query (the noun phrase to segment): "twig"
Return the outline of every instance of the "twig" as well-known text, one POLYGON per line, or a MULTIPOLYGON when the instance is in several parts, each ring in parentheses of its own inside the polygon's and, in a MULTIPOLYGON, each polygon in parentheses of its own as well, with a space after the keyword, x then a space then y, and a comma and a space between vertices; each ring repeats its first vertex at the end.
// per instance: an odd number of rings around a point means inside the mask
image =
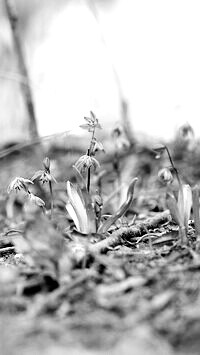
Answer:
POLYGON ((5 256, 3 255, 9 254, 15 252, 15 247, 6 247, 4 248, 0 248, 0 257, 5 256))
POLYGON ((27 85, 23 85, 25 84, 21 82, 21 87, 27 109, 29 116, 29 131, 31 138, 38 137, 37 123, 36 120, 32 94, 30 82, 28 73, 21 44, 17 25, 18 23, 18 15, 16 10, 15 3, 13 0, 5 0, 5 6, 10 24, 12 32, 13 38, 16 54, 18 61, 18 65, 21 77, 23 77, 27 85))
POLYGON ((122 244, 127 240, 132 241, 136 238, 142 235, 142 233, 146 233, 147 228, 148 229, 154 229, 170 220, 170 214, 168 210, 166 210, 151 218, 149 218, 145 221, 137 224, 133 227, 125 227, 121 228, 115 232, 112 233, 112 235, 105 239, 89 247, 89 251, 91 254, 100 253, 106 253, 109 249, 122 244))
MULTIPOLYGON (((22 149, 30 147, 33 145, 39 144, 43 144, 45 141, 54 140, 70 133, 70 131, 64 131, 62 132, 45 136, 41 137, 34 138, 30 140, 15 144, 12 146, 8 148, 1 150, 0 151, 0 159, 4 158, 13 153, 17 151, 24 150, 22 149)), ((75 146, 75 143, 73 149, 74 150, 78 152, 76 153, 82 153, 82 151, 83 149, 77 147, 77 141, 75 146)), ((65 149, 65 152, 68 152, 69 150, 70 149, 65 149)))
POLYGON ((23 232, 24 231, 15 229, 11 229, 9 230, 2 235, 7 236, 12 233, 23 234, 23 232))

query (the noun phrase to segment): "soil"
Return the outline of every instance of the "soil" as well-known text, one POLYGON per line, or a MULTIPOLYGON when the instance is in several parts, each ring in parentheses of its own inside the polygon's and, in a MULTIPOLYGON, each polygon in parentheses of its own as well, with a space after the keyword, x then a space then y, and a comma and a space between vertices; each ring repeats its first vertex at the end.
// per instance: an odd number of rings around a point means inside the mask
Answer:
MULTIPOLYGON (((66 194, 66 180, 75 181, 75 175, 71 167, 78 157, 78 153, 71 154, 54 148, 45 153, 40 152, 41 158, 47 154, 51 159, 52 173, 59 183, 53 185, 54 197, 54 212, 52 218, 44 216, 41 212, 27 205, 20 193, 8 195, 6 191, 8 183, 16 176, 31 177, 37 170, 42 168, 42 161, 33 149, 18 152, 0 160, 1 175, 0 218, 0 340, 2 355, 33 355, 43 353, 44 355, 63 354, 80 355, 112 355, 199 354, 200 339, 200 259, 192 214, 189 223, 186 243, 181 245, 177 225, 172 219, 170 215, 166 210, 166 186, 160 183, 157 176, 159 169, 170 165, 166 153, 157 161, 151 149, 141 146, 134 146, 132 150, 117 156, 118 168, 113 162, 116 155, 100 153, 101 171, 105 171, 101 180, 101 193, 104 201, 110 196, 102 212, 113 214, 124 199, 128 184, 119 185, 137 176, 133 202, 123 218, 118 219, 106 234, 96 233, 85 235, 72 228, 73 222, 65 210, 66 194), (102 249, 93 246, 115 236, 115 242, 102 249), (137 234, 134 228, 140 228, 137 234), (112 191, 118 191, 112 196, 112 191)), ((176 141, 170 143, 169 148, 183 182, 193 185, 199 182, 199 141, 191 147, 186 140, 176 141)), ((38 184, 34 189, 34 193, 44 199, 50 209, 48 186, 38 184)), ((91 181, 92 196, 99 180, 97 174, 91 181)), ((173 189, 177 193, 177 184, 174 176, 173 189)))

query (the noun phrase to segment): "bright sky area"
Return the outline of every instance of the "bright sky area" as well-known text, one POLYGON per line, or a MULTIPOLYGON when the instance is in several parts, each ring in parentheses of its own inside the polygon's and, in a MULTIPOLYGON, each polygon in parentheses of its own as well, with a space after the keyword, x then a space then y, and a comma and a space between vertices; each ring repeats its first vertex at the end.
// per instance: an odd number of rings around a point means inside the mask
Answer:
POLYGON ((118 73, 124 94, 128 101, 130 109, 130 114, 134 129, 150 135, 165 138, 171 137, 177 127, 183 123, 188 122, 192 124, 198 136, 200 135, 200 0, 119 0, 106 11, 101 8, 99 12, 99 16, 101 27, 107 46, 107 51, 102 43, 100 32, 95 20, 83 1, 76 2, 76 5, 72 2, 59 14, 50 27, 47 38, 40 45, 33 58, 34 68, 31 75, 37 79, 36 99, 38 100, 37 113, 39 117, 48 117, 48 123, 40 119, 40 130, 43 135, 72 128, 83 122, 82 118, 92 109, 102 120, 105 125, 109 122, 119 119, 120 115, 118 92, 111 65, 113 63, 118 73))

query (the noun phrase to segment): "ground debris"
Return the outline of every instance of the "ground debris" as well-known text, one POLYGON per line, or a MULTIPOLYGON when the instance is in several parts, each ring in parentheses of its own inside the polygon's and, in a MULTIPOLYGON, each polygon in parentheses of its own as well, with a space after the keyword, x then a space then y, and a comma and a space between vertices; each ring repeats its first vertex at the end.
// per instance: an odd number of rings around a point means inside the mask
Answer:
MULTIPOLYGON (((0 327, 0 341, 5 347, 5 354, 35 355, 42 351, 44 355, 63 354, 68 353, 74 355, 119 355, 150 355, 199 354, 200 298, 200 256, 195 244, 196 240, 193 221, 189 224, 188 237, 188 245, 181 246, 178 239, 178 226, 174 224, 164 203, 165 191, 157 185, 155 176, 143 176, 143 181, 139 185, 136 197, 128 214, 109 230, 108 234, 92 233, 87 236, 71 227, 72 221, 66 219, 65 200, 65 156, 61 168, 63 181, 55 190, 56 211, 50 222, 42 213, 24 220, 24 216, 17 210, 14 221, 9 219, 4 208, 0 220, 1 229, 0 242, 0 310, 1 314, 0 327)), ((113 183, 105 186, 101 185, 102 189, 113 191, 113 183)), ((158 170, 153 157, 151 171, 158 170)))

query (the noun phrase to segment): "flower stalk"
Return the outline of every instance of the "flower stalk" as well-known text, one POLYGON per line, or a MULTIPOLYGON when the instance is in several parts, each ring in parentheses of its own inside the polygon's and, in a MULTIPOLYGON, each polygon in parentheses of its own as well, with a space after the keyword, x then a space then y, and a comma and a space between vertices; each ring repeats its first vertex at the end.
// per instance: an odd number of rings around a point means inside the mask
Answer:
POLYGON ((48 182, 50 194, 50 201, 51 217, 52 219, 54 207, 53 192, 52 185, 52 181, 57 182, 56 180, 51 173, 50 168, 50 160, 47 156, 43 161, 44 170, 40 170, 36 172, 33 176, 31 180, 33 181, 37 179, 43 183, 43 184, 48 182))
POLYGON ((75 165, 75 166, 80 172, 81 173, 86 173, 86 184, 88 193, 90 191, 91 175, 91 170, 92 166, 96 171, 96 168, 100 166, 99 162, 94 158, 94 156, 97 150, 103 150, 103 147, 101 143, 97 141, 95 136, 96 128, 102 129, 95 115, 91 110, 90 112, 90 117, 84 117, 86 124, 80 125, 80 127, 87 130, 87 131, 92 133, 91 139, 90 142, 89 147, 86 154, 79 158, 75 165))

